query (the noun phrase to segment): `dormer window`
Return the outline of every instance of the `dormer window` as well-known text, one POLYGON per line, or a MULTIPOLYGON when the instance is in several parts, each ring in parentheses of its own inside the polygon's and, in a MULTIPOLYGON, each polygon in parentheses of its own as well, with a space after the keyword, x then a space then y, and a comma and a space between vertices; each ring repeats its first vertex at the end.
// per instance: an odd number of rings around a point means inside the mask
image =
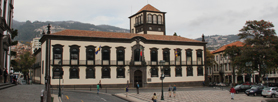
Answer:
POLYGON ((152 23, 152 15, 150 14, 148 14, 148 23, 152 23))
POLYGON ((140 16, 141 20, 141 24, 143 24, 143 15, 140 16))
POLYGON ((157 16, 155 15, 153 15, 153 24, 157 24, 157 16))
POLYGON ((158 17, 158 24, 162 24, 162 16, 160 14, 158 17))

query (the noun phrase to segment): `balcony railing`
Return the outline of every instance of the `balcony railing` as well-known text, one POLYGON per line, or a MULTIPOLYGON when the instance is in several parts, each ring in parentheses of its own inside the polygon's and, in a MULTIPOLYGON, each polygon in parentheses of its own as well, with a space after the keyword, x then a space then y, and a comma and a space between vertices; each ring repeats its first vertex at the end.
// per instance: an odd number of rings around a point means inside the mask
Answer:
MULTIPOLYGON (((111 61, 107 60, 78 60, 80 61, 76 60, 61 60, 63 61, 59 60, 51 60, 51 65, 136 65, 134 66, 139 65, 160 65, 158 61, 157 62, 155 61, 145 61, 147 62, 141 61, 135 61, 131 62, 129 61, 123 61, 109 60, 111 61)), ((200 61, 194 61, 190 62, 184 61, 179 62, 177 61, 172 61, 168 62, 165 62, 164 65, 190 65, 188 66, 193 65, 191 66, 198 65, 202 65, 200 66, 204 65, 204 62, 200 61)))

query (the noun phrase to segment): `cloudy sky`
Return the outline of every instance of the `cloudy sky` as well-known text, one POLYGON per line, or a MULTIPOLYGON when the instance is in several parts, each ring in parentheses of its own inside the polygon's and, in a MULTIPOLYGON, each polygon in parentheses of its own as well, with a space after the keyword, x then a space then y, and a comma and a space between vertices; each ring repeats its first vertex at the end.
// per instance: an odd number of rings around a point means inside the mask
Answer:
POLYGON ((166 34, 171 35, 175 32, 179 35, 189 38, 194 38, 201 37, 202 34, 209 35, 216 35, 214 34, 222 35, 237 34, 244 25, 247 20, 264 20, 272 22, 275 26, 276 31, 278 31, 278 0, 15 0, 14 19, 20 21, 24 21, 28 20, 33 21, 63 21, 70 20, 79 21, 85 23, 89 23, 97 25, 104 24, 115 26, 122 28, 129 29, 129 19, 128 17, 137 12, 143 7, 149 3, 150 4, 159 10, 166 13, 166 34))

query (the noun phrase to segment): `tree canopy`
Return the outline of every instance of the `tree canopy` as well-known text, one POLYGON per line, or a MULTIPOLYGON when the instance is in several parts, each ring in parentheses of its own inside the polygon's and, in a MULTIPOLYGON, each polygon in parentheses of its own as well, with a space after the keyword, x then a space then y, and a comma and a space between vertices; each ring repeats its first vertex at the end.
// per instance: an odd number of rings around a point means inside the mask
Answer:
POLYGON ((262 20, 259 21, 255 20, 253 21, 247 21, 243 27, 238 35, 241 39, 246 39, 244 43, 245 43, 244 47, 241 50, 241 55, 236 57, 235 59, 235 63, 238 67, 238 70, 240 70, 243 72, 250 72, 250 70, 259 72, 259 76, 261 77, 261 74, 266 74, 264 73, 277 67, 276 61, 278 60, 278 55, 277 51, 278 45, 277 41, 278 39, 275 30, 273 29, 274 25, 271 22, 262 20), (248 68, 246 66, 248 62, 252 62, 252 66, 248 68))

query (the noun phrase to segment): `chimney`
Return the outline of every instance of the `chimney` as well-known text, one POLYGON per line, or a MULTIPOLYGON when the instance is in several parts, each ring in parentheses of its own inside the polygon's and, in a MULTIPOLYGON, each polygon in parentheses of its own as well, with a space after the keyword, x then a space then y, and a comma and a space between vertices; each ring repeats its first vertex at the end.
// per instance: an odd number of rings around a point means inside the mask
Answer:
POLYGON ((51 27, 49 23, 47 27, 48 29, 47 34, 48 34, 52 33, 50 31, 50 27, 51 27))
POLYGON ((202 42, 205 42, 204 34, 202 34, 202 42))

